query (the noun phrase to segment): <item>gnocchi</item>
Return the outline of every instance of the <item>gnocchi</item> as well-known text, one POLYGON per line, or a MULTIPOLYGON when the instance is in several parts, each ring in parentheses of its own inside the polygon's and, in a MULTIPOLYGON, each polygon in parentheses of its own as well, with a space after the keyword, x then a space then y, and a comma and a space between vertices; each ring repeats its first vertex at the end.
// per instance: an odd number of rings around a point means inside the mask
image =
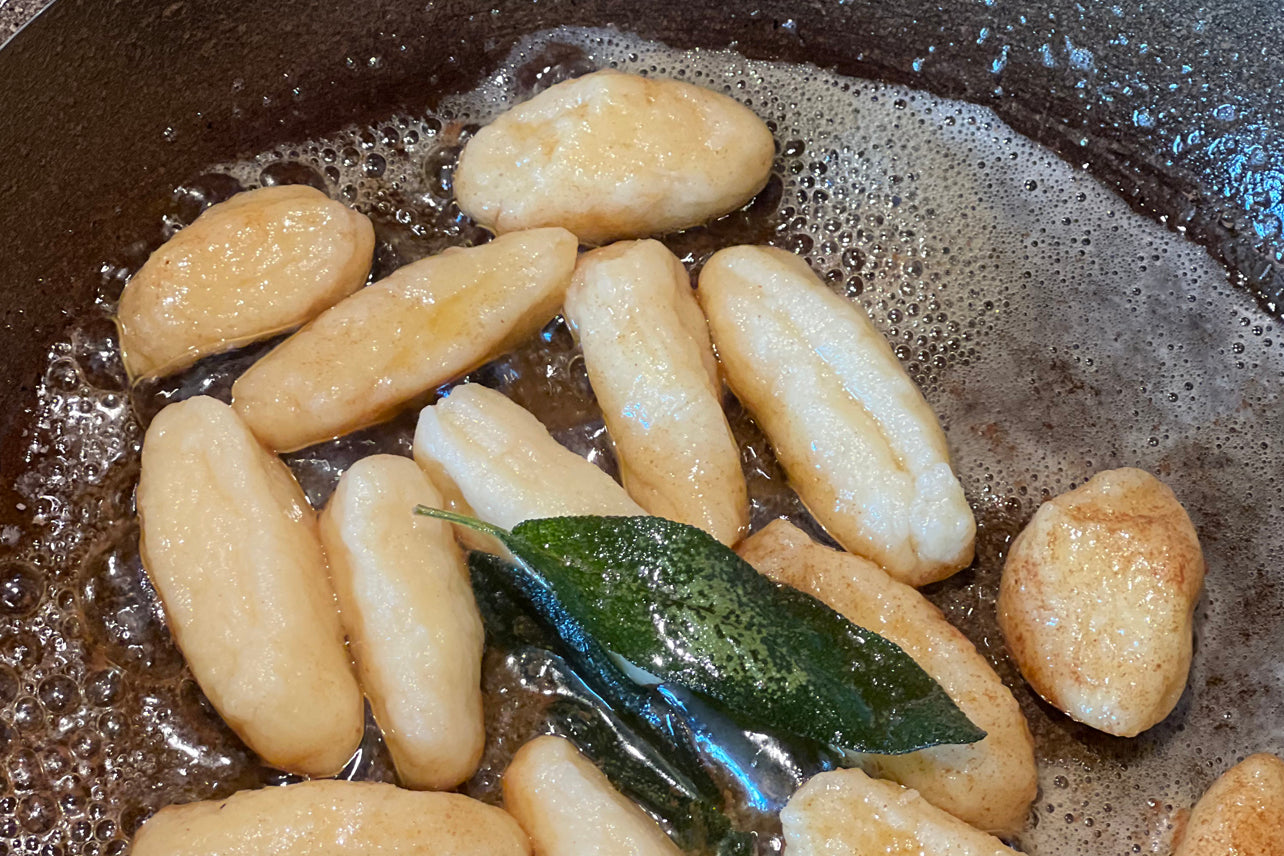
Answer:
POLYGON ((1099 473, 1081 487, 1043 504, 1012 544, 1003 570, 998 601, 999 623, 1009 649, 1026 680, 1041 696, 1076 720, 1116 736, 1134 736, 1161 721, 1173 710, 1185 687, 1192 656, 1193 613, 1206 569, 1194 526, 1171 490, 1148 472, 1125 468, 1099 473))
POLYGON ((1177 844, 1173 856, 1278 856, 1284 852, 1284 761, 1274 755, 1263 753, 1248 757, 1218 778, 1194 807, 1186 827, 1177 844))
POLYGON ((991 835, 975 829, 927 802, 914 790, 867 776, 863 771, 854 768, 821 773, 809 780, 789 801, 780 815, 787 852, 792 856, 851 856, 855 854, 885 854, 896 856, 1016 856, 1016 852, 991 835))
POLYGON ((407 787, 439 789, 453 788, 473 774, 481 757, 485 737, 480 680, 484 633, 464 560, 447 523, 414 514, 415 505, 440 506, 442 498, 413 460, 391 455, 375 455, 358 461, 345 472, 321 516, 320 533, 329 559, 343 622, 363 686, 401 781, 407 787))
POLYGON ((565 300, 565 313, 582 346, 587 372, 617 452, 624 488, 650 513, 703 528, 724 543, 734 544, 747 530, 749 513, 747 491, 737 444, 721 408, 721 384, 705 321, 682 263, 658 241, 649 240, 616 244, 581 255, 565 300))
POLYGON ((412 792, 386 784, 330 780, 309 782, 239 792, 224 800, 213 800, 166 807, 144 823, 135 836, 131 856, 347 856, 353 852, 386 856, 531 856, 530 842, 514 819, 502 810, 459 794, 412 792))
POLYGON ((212 398, 195 397, 166 407, 154 419, 145 436, 136 500, 141 526, 141 553, 146 572, 162 601, 171 631, 201 688, 231 728, 270 765, 304 775, 334 775, 358 748, 363 732, 364 705, 346 649, 313 511, 286 465, 262 448, 230 407, 212 398))
POLYGON ((747 562, 770 578, 813 595, 852 621, 896 643, 942 686, 967 717, 988 735, 979 742, 965 745, 942 745, 902 755, 862 755, 857 759, 867 772, 915 789, 932 804, 978 828, 996 834, 1010 834, 1022 828, 1038 789, 1033 739, 1019 705, 983 656, 930 602, 912 588, 893 579, 873 562, 817 544, 792 524, 779 519, 746 540, 737 550, 747 562))
POLYGON ((528 742, 516 753, 504 775, 503 788, 505 806, 531 838, 536 856, 681 856, 682 852, 667 836, 655 821, 615 789, 600 770, 580 754, 571 741, 555 736, 543 736, 528 742))
POLYGON ((497 234, 540 226, 563 226, 591 245, 622 238, 644 237, 689 227, 740 207, 767 184, 775 148, 770 130, 752 111, 726 96, 686 83, 603 70, 557 84, 499 116, 466 143, 454 173, 454 190, 460 209, 497 234))
POLYGON ((578 245, 575 236, 563 229, 552 228, 513 233, 471 249, 454 248, 404 267, 328 310, 247 370, 233 385, 234 406, 258 437, 273 450, 290 451, 384 420, 408 401, 503 352, 533 334, 557 312, 573 270, 578 245))
POLYGON ((363 286, 374 254, 374 231, 369 219, 309 186, 275 186, 244 192, 212 206, 161 246, 128 282, 119 301, 117 317, 124 363, 130 377, 136 379, 175 372, 210 354, 220 352, 297 327, 363 286))
MULTIPOLYGON (((448 396, 421 412, 414 439, 414 458, 443 493, 449 508, 507 529, 527 519, 590 514, 632 516, 646 514, 610 476, 580 456, 560 445, 533 415, 497 391, 475 384, 464 384, 454 388, 448 396)), ((478 549, 493 549, 494 544, 465 533, 465 542, 478 549)))
POLYGON ((801 258, 775 248, 743 246, 718 251, 700 273, 698 294, 730 387, 766 433, 796 492, 823 527, 848 550, 875 560, 898 580, 917 587, 947 577, 972 561, 976 522, 951 466, 945 436, 929 406, 902 368, 885 340, 859 308, 826 288, 801 258))

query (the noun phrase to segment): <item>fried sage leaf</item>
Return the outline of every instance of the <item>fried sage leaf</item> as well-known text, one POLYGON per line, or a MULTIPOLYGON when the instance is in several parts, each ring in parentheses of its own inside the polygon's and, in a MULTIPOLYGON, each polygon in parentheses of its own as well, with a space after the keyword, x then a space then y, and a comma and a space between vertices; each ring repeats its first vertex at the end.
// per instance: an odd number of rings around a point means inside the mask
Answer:
POLYGON ((850 622, 815 598, 768 580, 714 538, 694 527, 655 517, 563 517, 523 521, 510 532, 460 515, 420 506, 417 511, 492 534, 541 579, 565 609, 600 645, 634 666, 713 699, 764 728, 807 737, 851 751, 897 754, 942 744, 974 742, 986 736, 953 703, 943 689, 895 644, 850 622))

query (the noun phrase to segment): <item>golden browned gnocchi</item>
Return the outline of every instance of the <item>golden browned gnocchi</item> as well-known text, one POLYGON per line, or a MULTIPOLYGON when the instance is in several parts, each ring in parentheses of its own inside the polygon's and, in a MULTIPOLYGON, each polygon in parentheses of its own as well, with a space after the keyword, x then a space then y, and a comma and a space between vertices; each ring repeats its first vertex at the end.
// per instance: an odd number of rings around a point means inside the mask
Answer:
POLYGON ((250 368, 233 386, 234 406, 261 440, 272 449, 286 451, 319 442, 386 419, 409 400, 494 357, 533 334, 557 312, 575 264, 577 240, 564 229, 552 228, 512 233, 475 248, 455 248, 408 265, 329 309, 250 368))
POLYGON ((530 842, 514 819, 504 811, 459 794, 405 791, 388 784, 341 781, 314 781, 240 792, 224 800, 213 800, 166 807, 143 824, 132 845, 131 856, 348 856, 352 854, 378 854, 382 856, 531 856, 530 842))
POLYGON ((881 854, 888 856, 1016 856, 1016 852, 991 835, 981 832, 927 802, 915 791, 890 782, 874 779, 855 768, 822 773, 809 780, 790 800, 780 815, 788 856, 858 856, 881 854))
POLYGON ((1217 779, 1195 806, 1172 856, 1279 856, 1284 853, 1284 761, 1274 755, 1263 753, 1250 756, 1217 779))
POLYGON ((999 623, 1012 656, 1035 691, 1076 720, 1116 736, 1134 736, 1164 719, 1174 708, 1186 684, 1192 653, 1193 613, 1206 569, 1194 526, 1171 490, 1154 476, 1137 469, 1125 468, 1099 473, 1081 487, 1043 504, 1013 543, 1005 563, 998 600, 999 623))
POLYGON ((657 240, 619 243, 581 255, 565 301, 565 313, 582 346, 587 371, 617 453, 624 487, 651 514, 698 526, 725 543, 734 544, 746 531, 750 512, 738 447, 721 407, 721 385, 705 321, 682 263, 657 240))
MULTIPOLYGON (((533 415, 497 391, 475 384, 464 384, 454 388, 447 397, 421 411, 414 440, 414 457, 442 492, 449 508, 507 529, 527 519, 590 514, 632 516, 646 514, 610 476, 585 459, 559 444, 533 415)), ((462 534, 465 543, 477 549, 493 549, 491 541, 465 530, 462 534)))
POLYGON ((737 551, 750 564, 770 578, 813 595, 852 621, 896 643, 945 689, 958 706, 987 736, 976 744, 944 745, 902 755, 862 755, 857 759, 867 772, 918 790, 930 803, 978 828, 996 834, 1011 834, 1023 826, 1038 787, 1032 735, 1014 697, 974 645, 914 588, 896 581, 871 561, 817 544, 794 525, 779 519, 744 541, 737 551))
POLYGON ((644 237, 692 226, 742 206, 766 184, 775 152, 771 131, 752 111, 728 97, 691 84, 604 70, 558 84, 496 118, 466 143, 454 174, 454 190, 460 209, 497 234, 540 226, 563 226, 591 245, 622 238, 644 237))
POLYGON ((143 565, 164 605, 168 624, 198 683, 225 721, 268 764, 295 773, 324 776, 337 772, 356 750, 363 734, 363 703, 346 648, 313 511, 286 465, 262 448, 231 408, 212 398, 197 397, 168 406, 155 417, 144 439, 137 497, 143 565))
POLYGON ((505 806, 531 838, 536 856, 681 856, 682 851, 671 841, 655 821, 615 789, 600 770, 580 754, 571 741, 555 736, 543 736, 528 742, 516 753, 504 775, 503 786, 505 806))
POLYGON ((125 366, 132 379, 161 375, 184 368, 201 357, 229 349, 297 327, 364 285, 370 267, 374 244, 373 228, 367 218, 309 186, 277 186, 244 192, 211 207, 160 247, 128 282, 120 298, 117 317, 125 366))
POLYGON ((884 339, 860 308, 826 288, 802 259, 776 248, 742 246, 718 251, 700 273, 698 296, 730 386, 766 433, 796 492, 819 522, 845 549, 875 560, 898 580, 918 587, 948 576, 972 561, 976 522, 951 467, 945 437, 930 407, 904 371, 884 339))
POLYGON ((320 531, 330 564, 343 622, 365 691, 402 784, 414 788, 451 789, 473 774, 481 757, 485 736, 480 681, 484 633, 464 561, 449 524, 414 514, 415 505, 440 506, 443 498, 412 459, 378 454, 356 462, 344 474, 321 517, 320 531))

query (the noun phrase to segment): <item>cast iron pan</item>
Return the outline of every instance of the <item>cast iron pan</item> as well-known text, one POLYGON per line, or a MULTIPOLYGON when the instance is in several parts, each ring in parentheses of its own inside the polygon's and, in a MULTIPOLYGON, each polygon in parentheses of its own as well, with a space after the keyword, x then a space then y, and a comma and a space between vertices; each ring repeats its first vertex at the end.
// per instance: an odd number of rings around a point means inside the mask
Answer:
MULTIPOLYGON (((1156 416, 1154 449, 1103 448, 1064 477, 1073 484, 1099 468, 1127 463, 1150 467, 1174 484, 1201 529, 1211 568, 1191 688, 1171 721, 1130 745, 1077 729, 1018 687, 1049 770, 1030 828, 1058 824, 1070 852, 1162 851, 1165 830, 1212 777, 1249 751, 1282 751, 1280 646, 1282 616, 1278 407, 1282 373, 1276 320, 1283 289, 1284 65, 1274 54, 1284 23, 1268 4, 1238 3, 1207 10, 1185 1, 1133 10, 1051 2, 1037 5, 775 2, 728 8, 697 2, 620 3, 562 0, 495 5, 384 0, 359 4, 182 0, 168 4, 58 0, 0 50, 0 316, 6 336, 0 362, 0 708, 0 852, 117 853, 141 819, 161 805, 278 779, 257 767, 211 712, 169 641, 157 608, 126 549, 137 436, 121 435, 106 472, 91 472, 97 498, 80 537, 56 500, 85 470, 66 462, 92 455, 37 424, 58 391, 58 360, 72 360, 81 379, 121 393, 114 406, 148 411, 122 387, 118 366, 96 346, 111 337, 100 308, 175 223, 190 218, 194 186, 206 201, 227 188, 192 183, 212 165, 396 114, 418 115, 497 68, 520 37, 558 25, 612 27, 679 47, 731 48, 751 58, 801 62, 990 106, 1005 122, 1116 189, 1122 203, 1202 243, 1230 274, 1186 306, 1149 304, 1125 325, 1129 335, 1197 343, 1201 366, 1226 359, 1238 373, 1218 388, 1208 431, 1156 416), (1127 783, 1136 805, 1104 806, 1091 795, 1104 780, 1127 783), (1217 326, 1230 313, 1249 347, 1217 326), (1151 755, 1167 758, 1162 779, 1146 763, 1151 755), (1218 735, 1205 756, 1202 734, 1218 735)), ((1005 420, 969 419, 966 404, 1016 411, 1011 431, 1044 432, 1051 449, 1076 429, 1056 420, 1061 408, 1087 413, 1125 391, 1159 414, 1169 392, 1148 387, 1149 362, 1115 366, 1107 379, 1089 373, 1081 357, 1023 356, 1032 392, 1000 402, 953 401, 951 433, 1005 420)), ((950 610, 985 609, 1006 544, 1048 488, 1015 481, 986 490, 978 565, 931 594, 950 610)), ((1018 683, 987 618, 967 626, 1011 683, 1018 683)), ((353 770, 374 777, 388 775, 374 739, 353 770)), ((1101 283, 1102 312, 1131 284, 1119 272, 1101 283)), ((1031 832, 1025 843, 1054 840, 1031 832)))

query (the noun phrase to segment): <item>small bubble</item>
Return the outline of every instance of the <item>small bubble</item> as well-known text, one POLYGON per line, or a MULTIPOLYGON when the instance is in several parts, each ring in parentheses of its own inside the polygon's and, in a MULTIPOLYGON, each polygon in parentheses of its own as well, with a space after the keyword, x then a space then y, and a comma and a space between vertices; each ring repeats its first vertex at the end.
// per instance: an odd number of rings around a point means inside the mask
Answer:
POLYGON ((79 702, 79 692, 74 681, 65 676, 54 676, 41 683, 39 696, 46 709, 52 713, 63 713, 75 707, 79 702))
POLYGON ((34 789, 42 780, 41 768, 38 757, 31 749, 23 748, 13 753, 9 760, 7 770, 10 783, 17 791, 25 791, 34 789))
POLYGON ((304 185, 313 187, 323 192, 327 190, 326 180, 311 167, 303 163, 292 161, 284 161, 269 165, 260 173, 259 180, 263 186, 292 185, 304 185))
POLYGON ((854 247, 849 247, 842 252, 841 259, 842 263, 849 271, 856 272, 860 271, 865 265, 866 259, 865 253, 854 247))
POLYGON ((88 700, 93 706, 106 707, 113 705, 120 696, 123 674, 119 669, 109 668, 95 673, 86 681, 85 693, 88 700))
POLYGON ((30 697, 20 698, 15 704, 12 721, 15 728, 22 731, 30 731, 44 724, 44 715, 37 699, 30 697))
POLYGON ((127 729, 127 724, 123 715, 119 711, 110 710, 101 715, 98 720, 98 726, 103 736, 110 740, 118 739, 127 729))
POLYGON ((30 794, 19 803, 18 820, 20 824, 27 832, 39 834, 50 830, 58 817, 58 810, 56 805, 50 797, 44 794, 30 794))
POLYGON ((22 616, 30 614, 40 602, 45 586, 40 572, 33 566, 27 563, 13 560, 0 564, 0 614, 15 616, 22 616))
POLYGON ((371 153, 366 157, 363 169, 365 175, 372 178, 376 178, 382 176, 386 169, 387 164, 386 160, 383 156, 376 153, 371 153))

